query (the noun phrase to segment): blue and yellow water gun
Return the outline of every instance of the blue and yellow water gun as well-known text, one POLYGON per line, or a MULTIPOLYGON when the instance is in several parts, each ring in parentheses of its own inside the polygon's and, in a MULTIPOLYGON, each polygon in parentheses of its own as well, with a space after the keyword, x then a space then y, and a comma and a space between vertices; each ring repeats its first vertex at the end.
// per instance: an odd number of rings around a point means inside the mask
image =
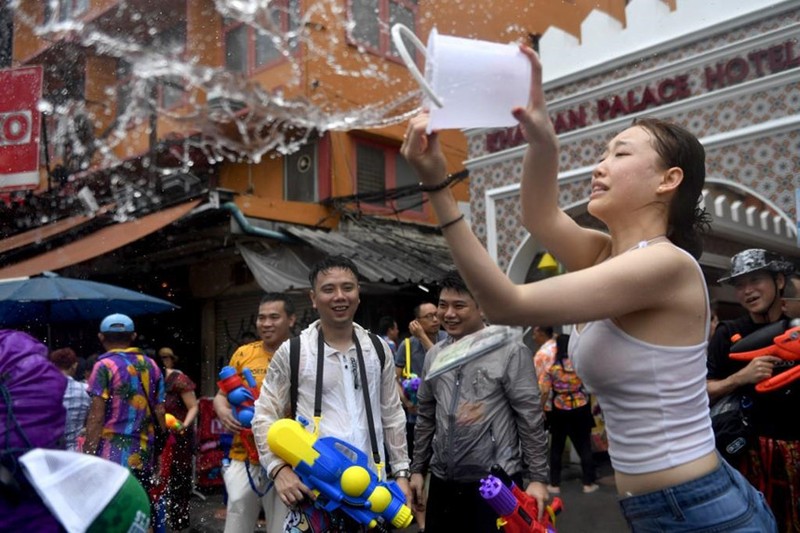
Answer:
POLYGON ((412 520, 412 512, 405 504, 405 498, 399 486, 393 481, 380 481, 375 473, 369 468, 367 455, 347 442, 331 437, 318 438, 315 434, 309 432, 297 421, 285 418, 274 422, 268 431, 267 440, 271 451, 289 464, 302 482, 317 494, 316 504, 327 511, 341 510, 359 523, 372 528, 377 526, 379 520, 390 522, 395 528, 407 528, 412 520))

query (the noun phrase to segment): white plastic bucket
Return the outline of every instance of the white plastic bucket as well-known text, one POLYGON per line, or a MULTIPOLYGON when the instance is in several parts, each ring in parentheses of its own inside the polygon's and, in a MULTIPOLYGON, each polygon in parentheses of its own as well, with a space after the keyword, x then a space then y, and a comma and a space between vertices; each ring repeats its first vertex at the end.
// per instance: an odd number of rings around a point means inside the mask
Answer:
POLYGON ((520 51, 517 45, 505 44, 441 35, 434 28, 430 33, 426 50, 412 31, 402 24, 395 24, 391 31, 393 41, 401 57, 427 97, 425 104, 430 110, 429 132, 433 130, 513 126, 518 123, 511 114, 512 108, 528 104, 531 79, 530 60, 520 51), (425 56, 425 77, 421 75, 412 57, 404 45, 404 36, 425 56))

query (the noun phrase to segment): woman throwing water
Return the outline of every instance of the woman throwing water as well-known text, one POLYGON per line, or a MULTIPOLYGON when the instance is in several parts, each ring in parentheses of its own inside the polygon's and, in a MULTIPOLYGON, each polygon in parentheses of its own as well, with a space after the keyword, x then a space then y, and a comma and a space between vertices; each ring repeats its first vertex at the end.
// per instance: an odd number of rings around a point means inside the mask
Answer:
POLYGON ((523 223, 535 239, 558 258, 570 273, 534 283, 516 285, 505 276, 466 225, 445 182, 446 167, 436 134, 426 135, 427 114, 411 119, 401 151, 418 173, 436 211, 456 265, 489 319, 494 323, 517 325, 538 324, 576 324, 569 349, 578 375, 597 397, 606 417, 609 445, 622 512, 633 531, 690 531, 707 528, 759 532, 775 530, 774 518, 758 492, 716 455, 705 384, 709 302, 703 275, 697 260, 703 250, 700 231, 707 218, 698 205, 705 178, 705 153, 697 138, 679 126, 653 118, 642 118, 610 140, 592 175, 588 212, 605 224, 609 233, 583 228, 558 207, 558 141, 546 110, 538 56, 528 47, 520 47, 533 64, 529 106, 512 110, 529 144, 523 162, 521 201, 523 223))

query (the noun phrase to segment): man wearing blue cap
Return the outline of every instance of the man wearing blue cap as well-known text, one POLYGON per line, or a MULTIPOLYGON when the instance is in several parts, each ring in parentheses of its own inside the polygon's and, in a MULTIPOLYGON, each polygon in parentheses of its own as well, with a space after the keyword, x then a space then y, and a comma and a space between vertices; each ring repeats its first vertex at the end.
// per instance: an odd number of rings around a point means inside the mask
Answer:
POLYGON ((139 349, 132 346, 136 338, 134 323, 127 315, 113 314, 106 317, 101 323, 98 337, 107 352, 98 357, 88 381, 88 391, 92 399, 87 422, 87 432, 83 452, 96 455, 127 467, 148 491, 151 486, 151 478, 154 461, 155 424, 166 430, 164 403, 165 392, 163 375, 156 363, 139 349))

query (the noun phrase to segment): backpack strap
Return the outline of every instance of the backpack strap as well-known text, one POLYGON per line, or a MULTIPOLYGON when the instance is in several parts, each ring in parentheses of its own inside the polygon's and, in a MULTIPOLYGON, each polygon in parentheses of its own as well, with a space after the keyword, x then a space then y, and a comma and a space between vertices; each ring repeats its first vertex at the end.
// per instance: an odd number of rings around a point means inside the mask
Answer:
MULTIPOLYGON (((300 344, 300 336, 290 339, 290 409, 291 418, 295 420, 298 398, 299 374, 300 344)), ((385 350, 379 338, 374 333, 369 333, 370 338, 374 346, 380 362, 381 373, 382 373, 386 358, 385 350)))
POLYGON ((294 337, 290 339, 290 398, 291 408, 290 406, 291 419, 295 419, 298 399, 299 366, 300 352, 300 337, 294 337))
POLYGON ((378 336, 370 332, 369 336, 374 346, 380 362, 381 373, 382 373, 386 358, 386 354, 384 350, 383 346, 378 336))

